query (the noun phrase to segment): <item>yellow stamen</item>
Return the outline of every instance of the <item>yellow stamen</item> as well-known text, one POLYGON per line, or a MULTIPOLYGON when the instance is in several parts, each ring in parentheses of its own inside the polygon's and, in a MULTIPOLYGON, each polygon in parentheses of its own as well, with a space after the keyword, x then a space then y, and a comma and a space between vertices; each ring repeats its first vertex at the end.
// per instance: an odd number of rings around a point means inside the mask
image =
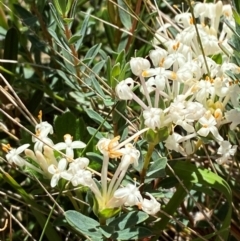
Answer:
POLYGON ((148 72, 147 71, 143 71, 142 74, 143 77, 148 77, 148 72))
POLYGON ((69 134, 65 134, 64 136, 64 140, 69 139, 71 139, 72 141, 73 137, 69 134))
POLYGON ((116 147, 115 143, 120 139, 120 136, 117 136, 113 138, 110 142, 108 146, 107 150, 109 154, 109 157, 112 158, 117 158, 123 155, 122 154, 122 153, 117 150, 114 150, 115 146, 116 147))
POLYGON ((162 67, 165 60, 165 58, 162 58, 162 59, 159 64, 159 67, 162 67))
POLYGON ((36 130, 36 134, 34 135, 39 136, 41 132, 40 130, 36 130))
POLYGON ((177 76, 175 72, 172 72, 171 75, 173 80, 176 80, 177 78, 177 76))
POLYGON ((40 110, 38 116, 39 121, 40 120, 41 123, 42 119, 42 110, 40 110))
POLYGON ((191 16, 190 21, 191 26, 194 22, 193 21, 193 17, 192 18, 191 16))
POLYGON ((10 144, 3 144, 2 142, 2 150, 8 153, 12 148, 11 148, 10 144))

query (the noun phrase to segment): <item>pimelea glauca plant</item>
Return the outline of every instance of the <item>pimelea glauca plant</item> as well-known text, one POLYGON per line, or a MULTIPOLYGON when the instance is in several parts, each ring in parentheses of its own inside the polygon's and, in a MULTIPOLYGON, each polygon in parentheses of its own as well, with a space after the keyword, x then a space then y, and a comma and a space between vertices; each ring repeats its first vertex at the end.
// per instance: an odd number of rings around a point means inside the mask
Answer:
POLYGON ((47 3, 30 3, 28 11, 18 4, 12 6, 21 20, 23 37, 19 42, 15 39, 14 47, 24 46, 24 42, 31 41, 31 50, 27 50, 31 68, 20 64, 16 55, 7 55, 9 46, 7 40, 19 36, 16 28, 9 29, 5 37, 5 54, 3 62, 11 65, 4 65, 1 80, 5 87, 2 92, 11 104, 22 113, 26 120, 16 121, 13 113, 6 108, 1 108, 1 114, 17 124, 26 134, 20 134, 21 141, 3 123, 3 129, 20 144, 15 148, 4 140, 1 147, 6 153, 4 162, 7 169, 1 167, 2 177, 30 208, 42 230, 39 236, 29 233, 30 225, 26 228, 28 236, 34 240, 64 240, 70 236, 72 240, 157 240, 203 240, 233 240, 238 234, 229 232, 232 216, 239 216, 232 197, 232 190, 237 190, 238 164, 238 127, 240 123, 239 94, 239 62, 239 5, 237 1, 234 7, 219 1, 209 3, 187 2, 181 11, 176 5, 163 2, 175 14, 172 19, 161 11, 160 3, 136 1, 136 9, 127 1, 109 1, 97 4, 74 1, 55 1, 47 3), (32 94, 25 98, 34 101, 38 98, 44 102, 36 106, 27 103, 29 109, 35 114, 31 114, 20 99, 12 87, 24 88, 13 81, 13 76, 29 79, 26 85, 32 94), (41 186, 41 190, 26 192, 20 184, 14 170, 18 170, 29 177, 29 183, 41 186), (98 44, 92 45, 93 40, 88 37, 88 30, 99 39, 103 38, 103 48, 98 44), (42 189, 50 199, 41 206, 37 203, 37 198, 42 195, 42 189), (42 42, 34 39, 40 26, 44 37, 42 42), (82 7, 85 11, 78 15, 77 8, 82 7), (44 62, 42 54, 47 54, 49 59, 44 62), (105 32, 100 29, 99 22, 104 24, 105 32), (138 40, 147 47, 139 47, 138 40), (97 12, 100 5, 103 12, 97 12), (25 127, 25 122, 33 125, 25 127), (151 18, 146 17, 147 10, 151 18))

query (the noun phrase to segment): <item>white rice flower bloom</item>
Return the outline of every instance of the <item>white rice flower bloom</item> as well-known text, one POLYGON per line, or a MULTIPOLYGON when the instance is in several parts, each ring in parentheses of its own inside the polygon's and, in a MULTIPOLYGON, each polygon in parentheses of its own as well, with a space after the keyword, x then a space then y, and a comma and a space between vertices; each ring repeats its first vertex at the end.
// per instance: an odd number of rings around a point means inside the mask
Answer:
POLYGON ((227 121, 227 122, 231 122, 230 129, 233 130, 240 124, 240 111, 236 110, 238 109, 233 109, 229 111, 228 110, 225 114, 225 117, 227 121))
MULTIPOLYGON (((164 92, 161 91, 164 91, 166 83, 166 79, 165 77, 160 75, 157 75, 154 77, 149 78, 146 82, 146 85, 148 93, 150 93, 154 91, 155 90, 159 91, 163 94, 165 94, 164 98, 165 96, 169 96, 164 92)), ((141 86, 140 91, 144 94, 143 88, 141 86)))
POLYGON ((192 86, 194 82, 194 81, 198 81, 202 76, 203 74, 201 69, 198 64, 194 61, 189 61, 179 68, 176 73, 177 77, 177 81, 178 80, 184 83, 184 84, 192 86))
POLYGON ((119 144, 118 140, 120 139, 120 136, 117 136, 112 139, 103 138, 99 140, 98 144, 97 142, 97 147, 100 152, 104 155, 109 156, 111 158, 116 158, 122 156, 122 154, 117 148, 115 151, 115 149, 119 144))
POLYGON ((177 51, 172 53, 167 56, 164 62, 164 67, 167 69, 171 67, 172 65, 173 67, 173 71, 176 71, 177 70, 187 62, 187 59, 185 55, 177 51))
POLYGON ((240 72, 240 67, 233 63, 228 63, 224 62, 224 64, 223 62, 220 68, 223 73, 223 75, 227 76, 226 73, 226 71, 230 71, 235 74, 239 74, 240 72))
POLYGON ((232 6, 229 4, 225 4, 224 6, 223 4, 222 13, 226 18, 231 19, 233 18, 232 6))
POLYGON ((149 52, 149 56, 155 68, 156 67, 162 67, 165 59, 168 54, 168 53, 165 49, 159 48, 158 49, 152 50, 149 52))
MULTIPOLYGON (((234 107, 239 107, 240 90, 240 88, 238 84, 231 84, 229 87, 229 95, 231 100, 231 104, 232 103, 234 107)), ((225 103, 225 100, 224 101, 225 103)))
POLYGON ((118 99, 125 100, 131 100, 133 98, 133 94, 132 90, 134 86, 134 82, 132 78, 128 78, 124 80, 117 84, 116 89, 115 87, 115 91, 117 95, 120 98, 118 99))
POLYGON ((139 190, 136 186, 136 185, 131 184, 127 184, 127 186, 122 188, 117 189, 114 193, 114 197, 117 199, 121 200, 121 203, 125 205, 125 206, 129 206, 138 205, 142 203, 142 197, 139 190))
MULTIPOLYGON (((40 131, 40 135, 43 136, 47 136, 49 134, 53 134, 53 126, 46 121, 42 122, 41 122, 35 126, 35 129, 36 133, 39 133, 40 131)), ((33 142, 35 138, 33 136, 33 142)))
POLYGON ((53 149, 45 145, 43 148, 43 153, 38 150, 35 151, 35 153, 31 150, 30 149, 26 149, 25 152, 26 156, 30 158, 34 161, 40 166, 42 170, 44 175, 49 178, 51 178, 51 176, 48 171, 48 167, 53 164, 53 165, 57 166, 58 164, 58 163, 54 155, 53 149))
POLYGON ((196 100, 203 104, 203 105, 206 104, 206 101, 212 91, 213 85, 213 84, 209 82, 211 81, 204 80, 200 80, 197 84, 196 82, 196 87, 198 90, 196 93, 196 100))
POLYGON ((68 164, 67 160, 64 158, 62 158, 59 162, 57 166, 53 165, 53 164, 48 167, 48 172, 53 175, 51 179, 51 184, 50 182, 51 187, 55 187, 58 183, 58 182, 62 176, 62 173, 65 172, 68 164))
POLYGON ((38 151, 42 152, 45 145, 46 146, 54 146, 54 144, 52 140, 50 138, 46 137, 41 137, 41 134, 39 137, 40 139, 35 138, 34 150, 35 152, 38 151))
POLYGON ((180 134, 173 132, 173 134, 168 136, 167 140, 165 142, 165 147, 170 150, 173 150, 180 153, 184 156, 186 156, 185 150, 183 148, 179 143, 181 143, 183 139, 183 138, 180 134))
POLYGON ((143 111, 144 124, 148 127, 154 130, 161 127, 161 118, 163 114, 163 110, 159 108, 150 108, 148 109, 143 111))
MULTIPOLYGON (((69 168, 68 169, 66 172, 62 173, 62 178, 63 178, 70 181, 75 177, 73 176, 79 175, 79 171, 86 169, 89 163, 89 159, 84 157, 81 158, 78 158, 74 160, 69 164, 69 168)), ((77 185, 75 181, 73 182, 75 183, 74 186, 76 186, 77 185)), ((81 184, 83 185, 82 182, 81 184)))
POLYGON ((62 177, 67 180, 71 181, 72 185, 75 186, 81 185, 85 186, 89 186, 94 182, 92 178, 92 173, 90 171, 82 169, 79 169, 78 171, 77 169, 75 174, 71 176, 69 172, 66 173, 66 172, 62 174, 62 177))
POLYGON ((34 149, 35 153, 38 149, 38 151, 42 152, 44 145, 46 145, 53 146, 54 144, 52 140, 48 137, 48 134, 53 134, 53 126, 47 122, 42 122, 41 119, 41 110, 39 115, 40 123, 36 125, 35 129, 36 133, 36 137, 34 136, 32 136, 32 141, 35 142, 34 149))
POLYGON ((125 147, 120 150, 122 153, 123 154, 122 157, 120 165, 122 170, 128 168, 130 164, 133 164, 136 168, 138 165, 138 160, 140 156, 140 152, 130 143, 129 143, 125 145, 125 147))
POLYGON ((21 153, 31 145, 29 144, 25 144, 21 146, 16 149, 12 148, 9 148, 11 147, 7 145, 2 148, 8 152, 6 155, 6 158, 9 163, 11 164, 15 163, 14 164, 21 167, 25 165, 26 164, 26 160, 20 156, 21 153))
POLYGON ((204 33, 202 30, 201 35, 201 41, 204 49, 204 53, 208 56, 209 55, 213 55, 218 54, 223 51, 219 48, 218 41, 219 43, 217 36, 211 33, 211 28, 210 30, 208 26, 205 26, 204 31, 205 29, 204 33))
POLYGON ((61 142, 53 146, 57 150, 66 150, 66 156, 71 159, 73 159, 74 155, 74 153, 73 149, 84 148, 86 147, 86 144, 81 141, 72 141, 73 138, 72 137, 70 134, 65 134, 64 137, 65 142, 61 142))
MULTIPOLYGON (((205 58, 207 63, 207 65, 211 75, 210 77, 214 78, 219 72, 219 65, 210 58, 206 56, 205 58)), ((198 56, 195 61, 198 63, 201 69, 203 74, 208 74, 208 73, 205 63, 203 55, 198 55, 198 56)))
POLYGON ((143 200, 141 203, 141 207, 143 211, 150 215, 154 215, 160 211, 160 203, 158 202, 157 201, 151 194, 147 192, 146 194, 149 198, 150 196, 150 200, 145 198, 143 200))
POLYGON ((229 141, 225 141, 225 140, 221 142, 220 141, 220 146, 217 152, 218 154, 223 155, 220 158, 216 159, 217 163, 220 164, 220 165, 225 163, 228 162, 232 155, 233 156, 234 156, 237 150, 237 145, 232 146, 229 141))
POLYGON ((220 135, 216 126, 217 124, 216 120, 215 119, 211 113, 210 111, 207 111, 205 115, 199 119, 199 122, 202 126, 203 127, 199 129, 197 133, 201 136, 202 136, 206 137, 210 132, 214 136, 217 141, 222 141, 223 139, 220 135))
POLYGON ((51 146, 55 145, 54 144, 52 140, 48 137, 48 134, 53 134, 53 126, 47 122, 45 121, 44 123, 42 120, 42 111, 40 111, 38 117, 40 121, 40 123, 35 126, 36 137, 34 136, 32 136, 32 141, 35 142, 34 149, 35 153, 38 149, 38 151, 42 152, 43 148, 45 144, 51 146))
POLYGON ((130 62, 130 66, 133 74, 137 76, 141 76, 143 71, 145 71, 149 69, 150 67, 150 62, 146 59, 139 57, 135 57, 137 58, 131 58, 130 62))
POLYGON ((178 14, 175 16, 175 20, 178 24, 182 24, 182 25, 184 29, 192 25, 193 23, 192 17, 191 13, 187 12, 188 13, 182 13, 178 14))

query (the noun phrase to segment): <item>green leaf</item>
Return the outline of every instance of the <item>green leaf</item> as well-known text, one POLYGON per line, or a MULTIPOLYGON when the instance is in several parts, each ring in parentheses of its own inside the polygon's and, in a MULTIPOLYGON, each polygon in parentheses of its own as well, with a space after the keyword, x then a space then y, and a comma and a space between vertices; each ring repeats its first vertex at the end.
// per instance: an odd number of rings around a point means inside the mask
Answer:
POLYGON ((154 161, 152 165, 150 166, 146 176, 146 181, 148 181, 148 182, 153 179, 161 177, 163 177, 167 174, 165 174, 165 170, 167 162, 167 158, 166 157, 162 157, 160 158, 159 158, 155 160, 154 161))
POLYGON ((237 12, 236 9, 233 8, 233 14, 235 22, 239 25, 240 25, 240 13, 237 12))
POLYGON ((84 215, 74 210, 70 210, 65 212, 65 217, 68 223, 74 228, 78 231, 85 236, 87 236, 94 239, 95 240, 103 240, 101 231, 99 229, 100 223, 95 220, 84 215))
MULTIPOLYGON (((24 190, 21 185, 20 185, 7 173, 1 170, 4 176, 4 180, 8 182, 14 189, 23 199, 26 204, 28 204, 31 211, 34 216, 40 225, 42 229, 44 228, 46 221, 47 223, 47 218, 42 214, 43 208, 44 207, 40 205, 35 202, 33 197, 24 190)), ((53 237, 57 240, 61 241, 62 240, 59 236, 55 229, 54 229, 49 222, 45 230, 45 234, 48 240, 51 241, 52 241, 53 237)))
MULTIPOLYGON (((70 11, 74 0, 67 0, 66 11, 65 9, 65 14, 68 15, 69 11, 70 11)), ((76 1, 75 0, 75 2, 76 2, 76 1)))
MULTIPOLYGON (((109 44, 112 49, 114 49, 114 29, 108 24, 104 24, 105 34, 107 38, 109 44)), ((106 8, 104 9, 103 9, 101 18, 107 23, 110 23, 111 22, 108 10, 106 8)), ((110 1, 107 2, 110 3, 110 1)))
MULTIPOLYGON (((120 63, 118 63, 114 65, 112 69, 112 77, 116 77, 119 76, 121 70, 120 67, 120 63)), ((113 84, 112 87, 115 87, 113 84)))
POLYGON ((90 64, 91 64, 98 53, 101 47, 101 44, 97 44, 93 46, 88 50, 88 51, 85 56, 84 59, 90 59, 89 63, 88 61, 88 66, 90 66, 90 64))
MULTIPOLYGON (((226 181, 222 178, 216 174, 206 169, 201 169, 190 163, 185 161, 177 161, 175 162, 170 162, 170 164, 174 170, 175 174, 182 180, 185 182, 187 182, 199 184, 215 189, 224 195, 228 203, 228 211, 225 216, 223 220, 221 220, 222 224, 220 229, 218 229, 218 234, 221 235, 221 236, 223 240, 228 240, 229 228, 231 221, 231 217, 232 209, 231 205, 232 201, 232 191, 230 187, 226 181)), ((215 241, 219 241, 220 240, 217 236, 215 241)), ((170 171, 169 173, 171 175, 172 175, 170 171)))
POLYGON ((236 9, 237 12, 240 16, 240 1, 238 0, 233 0, 233 4, 236 9))
POLYGON ((73 44, 79 40, 82 36, 80 34, 76 34, 72 36, 68 41, 69 44, 73 44))
MULTIPOLYGON (((186 196, 187 196, 187 193, 183 187, 179 184, 176 186, 176 190, 172 197, 168 202, 167 204, 163 209, 164 212, 171 216, 174 214, 181 204, 186 196)), ((161 217, 160 221, 156 222, 154 226, 153 225, 153 230, 155 230, 156 234, 160 234, 161 231, 166 228, 166 226, 169 222, 170 221, 170 217, 163 214, 161 214, 160 219, 161 217)), ((192 183, 190 182, 184 182, 184 185, 189 191, 192 186, 192 183)))
MULTIPOLYGON (((64 30, 64 26, 62 20, 59 15, 59 14, 56 10, 53 4, 51 3, 49 3, 50 8, 53 14, 54 19, 55 19, 58 26, 60 30, 64 30)), ((51 36, 53 34, 52 32, 51 36)), ((58 38, 59 37, 55 38, 58 39, 58 38)))
POLYGON ((115 62, 118 63, 123 66, 125 65, 125 50, 122 50, 118 55, 115 62))
POLYGON ((24 25, 28 26, 29 27, 34 26, 37 21, 38 20, 36 16, 32 15, 31 13, 21 6, 17 4, 14 4, 14 8, 19 15, 24 25))
POLYGON ((119 13, 119 17, 120 17, 122 23, 127 30, 130 30, 132 26, 131 17, 129 12, 128 11, 128 7, 124 1, 123 0, 119 0, 117 1, 120 7, 118 9, 119 13))
MULTIPOLYGON (((18 32, 16 28, 12 27, 7 32, 4 43, 4 53, 3 58, 7 60, 17 60, 18 50, 18 32)), ((16 66, 15 64, 9 63, 3 63, 3 68, 13 73, 15 72, 16 66)), ((5 76, 11 83, 12 76, 7 74, 5 74, 5 76)))
POLYGON ((134 240, 132 239, 137 240, 135 239, 139 240, 145 238, 143 237, 148 237, 152 235, 152 232, 148 229, 141 227, 130 227, 132 228, 123 229, 125 230, 117 231, 117 232, 113 234, 112 238, 115 240, 134 240))
POLYGON ((115 227, 116 230, 123 230, 127 228, 129 228, 146 220, 149 216, 149 215, 144 212, 140 211, 134 211, 127 213, 120 216, 121 217, 116 218, 108 223, 108 226, 112 226, 115 227))
POLYGON ((98 114, 98 113, 91 109, 87 109, 87 107, 85 110, 89 117, 95 121, 99 124, 102 124, 103 122, 103 125, 105 128, 110 129, 112 128, 110 124, 104 120, 105 119, 98 114))
POLYGON ((65 17, 66 7, 66 0, 53 0, 54 4, 55 7, 60 15, 65 17))
POLYGON ((107 226, 100 226, 100 228, 99 228, 101 232, 106 238, 110 238, 114 232, 115 231, 113 227, 107 226))
POLYGON ((104 138, 104 136, 99 132, 97 132, 97 129, 91 127, 87 127, 87 129, 89 133, 92 137, 94 134, 96 138, 99 139, 104 138))
POLYGON ((87 32, 88 26, 90 15, 90 14, 83 13, 87 15, 85 17, 82 25, 81 28, 79 35, 83 36, 77 41, 75 47, 77 52, 79 50, 82 45, 83 40, 87 32))
POLYGON ((57 133, 58 141, 63 141, 63 137, 65 134, 69 134, 74 137, 75 137, 76 127, 76 117, 70 112, 65 112, 64 114, 57 117, 55 121, 54 125, 56 132, 55 130, 56 135, 57 133))

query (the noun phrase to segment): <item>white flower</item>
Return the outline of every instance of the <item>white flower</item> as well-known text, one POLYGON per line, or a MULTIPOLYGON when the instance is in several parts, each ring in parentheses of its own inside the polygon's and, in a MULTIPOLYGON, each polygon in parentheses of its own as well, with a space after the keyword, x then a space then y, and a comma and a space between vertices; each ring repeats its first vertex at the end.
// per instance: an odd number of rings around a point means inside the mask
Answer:
POLYGON ((237 109, 233 109, 225 113, 226 120, 229 122, 232 122, 230 126, 230 129, 233 130, 237 127, 238 124, 240 124, 240 111, 236 110, 237 109))
POLYGON ((220 141, 220 146, 217 152, 218 154, 222 155, 221 157, 216 160, 219 165, 220 163, 220 165, 225 163, 232 157, 230 156, 234 156, 234 153, 235 155, 237 149, 237 145, 232 146, 229 141, 222 141, 221 143, 220 141))
POLYGON ((192 61, 186 63, 178 69, 176 75, 177 73, 177 79, 182 82, 186 84, 191 83, 189 84, 194 83, 194 80, 199 80, 202 75, 202 73, 201 69, 197 63, 192 61))
POLYGON ((161 115, 163 114, 163 110, 162 110, 159 108, 150 108, 148 109, 143 111, 144 124, 148 127, 154 130, 157 128, 160 128, 161 124, 161 115))
POLYGON ((140 192, 136 186, 136 185, 131 184, 127 184, 127 186, 122 188, 117 189, 114 193, 114 196, 115 198, 120 200, 122 204, 126 205, 124 206, 128 206, 139 205, 142 201, 142 197, 140 193, 140 192))
POLYGON ((72 136, 68 134, 64 135, 65 144, 64 142, 59 143, 55 145, 54 146, 55 149, 60 150, 64 150, 65 148, 66 152, 66 156, 71 159, 73 159, 74 155, 74 153, 73 149, 82 148, 86 147, 86 144, 80 141, 72 141, 72 136))
POLYGON ((62 173, 66 170, 68 163, 66 159, 64 158, 62 158, 59 162, 57 167, 54 165, 53 164, 48 167, 48 172, 52 174, 53 175, 51 179, 51 187, 55 187, 58 183, 58 182, 61 177, 62 173))
POLYGON ((141 201, 141 206, 142 210, 148 214, 153 215, 155 215, 158 211, 159 213, 160 207, 160 203, 158 202, 157 201, 151 194, 147 192, 146 195, 150 197, 150 200, 144 198, 142 202, 141 201))
POLYGON ((122 156, 122 154, 117 148, 115 151, 115 149, 119 144, 118 140, 120 139, 120 136, 117 136, 112 139, 103 138, 99 140, 98 144, 97 142, 97 147, 100 152, 105 155, 109 156, 111 158, 116 158, 122 156))
POLYGON ((83 170, 87 167, 89 163, 89 159, 84 157, 80 158, 78 158, 74 160, 69 165, 69 167, 67 171, 63 173, 62 174, 62 178, 66 179, 67 180, 72 180, 72 179, 75 175, 79 175, 79 171, 82 170, 83 170))
MULTIPOLYGON (((53 134, 53 126, 47 122, 45 121, 46 122, 41 122, 35 126, 35 129, 36 133, 40 133, 41 136, 44 137, 42 136, 46 137, 49 134, 53 134)), ((34 137, 33 138, 34 140, 34 137)))
POLYGON ((34 161, 40 166, 44 173, 48 178, 51 178, 51 176, 48 171, 48 167, 52 164, 56 166, 58 165, 58 163, 54 155, 53 149, 45 145, 43 148, 43 153, 38 150, 35 151, 35 153, 31 150, 30 149, 26 149, 25 152, 26 156, 30 158, 34 161))
POLYGON ((91 172, 87 170, 79 169, 74 175, 73 174, 71 178, 70 178, 66 176, 66 173, 63 173, 62 176, 64 178, 67 180, 70 180, 73 186, 83 185, 84 186, 89 186, 93 180, 92 179, 92 174, 91 172))
POLYGON ((137 76, 141 76, 143 71, 145 71, 149 69, 150 67, 150 62, 146 59, 139 57, 135 58, 131 58, 130 62, 130 66, 133 74, 137 76))
POLYGON ((196 95, 196 100, 200 102, 205 102, 205 101, 208 97, 212 89, 212 84, 208 81, 204 80, 200 80, 197 84, 197 87, 199 90, 196 95))
POLYGON ((160 48, 158 49, 152 50, 149 52, 149 56, 155 68, 156 67, 162 67, 165 59, 168 53, 167 52, 165 49, 160 48))
POLYGON ((184 150, 180 144, 178 144, 182 141, 183 137, 179 134, 174 132, 173 134, 168 136, 167 140, 165 142, 165 147, 170 150, 173 150, 180 153, 184 156, 186 156, 186 154, 184 150))
POLYGON ((229 93, 231 101, 234 107, 238 107, 239 105, 240 92, 240 88, 238 84, 233 84, 229 86, 229 93))
POLYGON ((187 12, 188 13, 182 13, 178 14, 175 16, 175 20, 178 24, 182 24, 184 29, 185 28, 186 28, 192 25, 193 24, 192 17, 191 13, 187 12))
POLYGON ((214 35, 211 32, 207 26, 203 29, 205 29, 205 32, 202 31, 201 34, 201 41, 204 49, 204 53, 207 55, 213 55, 217 54, 221 52, 221 50, 218 44, 218 38, 214 35))
POLYGON ((186 63, 187 61, 186 57, 181 53, 177 52, 173 53, 172 53, 167 56, 164 62, 164 67, 167 69, 171 67, 173 64, 173 71, 175 71, 186 63))
POLYGON ((132 78, 128 78, 124 80, 117 84, 116 89, 115 87, 115 91, 117 95, 120 98, 118 99, 125 100, 131 100, 133 98, 133 94, 132 90, 134 86, 134 83, 132 78))
POLYGON ((39 137, 40 139, 35 138, 34 141, 35 142, 34 149, 35 152, 38 151, 42 152, 43 148, 48 145, 49 146, 54 146, 54 144, 52 140, 46 136, 42 136, 40 135, 39 137))
POLYGON ((138 166, 138 160, 140 156, 140 152, 130 143, 129 142, 126 146, 125 144, 125 148, 120 149, 120 150, 123 154, 120 165, 121 165, 121 169, 125 169, 128 168, 129 165, 132 164, 136 167, 138 166))
POLYGON ((21 146, 16 149, 12 149, 6 154, 6 158, 9 163, 11 164, 15 163, 14 164, 21 167, 24 166, 26 161, 20 156, 19 155, 26 149, 30 146, 29 144, 25 144, 21 146))
POLYGON ((205 137, 211 132, 214 137, 219 141, 222 141, 223 139, 220 135, 216 126, 217 123, 215 119, 211 113, 209 112, 211 111, 207 111, 205 115, 199 119, 199 123, 203 126, 202 127, 197 133, 201 136, 203 136, 205 137))

